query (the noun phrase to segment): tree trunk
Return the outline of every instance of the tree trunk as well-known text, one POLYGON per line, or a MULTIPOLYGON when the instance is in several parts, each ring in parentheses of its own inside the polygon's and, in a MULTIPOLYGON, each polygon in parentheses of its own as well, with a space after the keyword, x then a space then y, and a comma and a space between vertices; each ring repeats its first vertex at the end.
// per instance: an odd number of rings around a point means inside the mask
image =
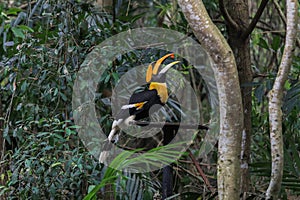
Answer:
POLYGON ((229 43, 234 53, 238 70, 239 77, 239 81, 241 86, 241 91, 243 104, 244 118, 244 127, 242 140, 241 163, 241 190, 245 195, 247 191, 248 193, 250 182, 248 164, 250 161, 250 154, 251 132, 252 122, 251 124, 252 101, 252 88, 250 84, 253 78, 251 66, 250 47, 250 43, 248 35, 244 38, 242 36, 249 26, 249 11, 248 0, 224 0, 224 8, 223 5, 222 0, 220 0, 220 9, 226 21, 225 22, 227 26, 228 32, 229 43))
POLYGON ((204 6, 202 1, 190 0, 177 0, 187 20, 195 35, 211 57, 214 62, 213 67, 217 83, 220 106, 220 129, 218 157, 218 191, 219 199, 226 200, 235 200, 239 199, 240 191, 240 165, 241 139, 243 127, 243 115, 242 102, 237 69, 233 53, 227 42, 216 26, 212 22, 204 6))
POLYGON ((269 113, 270 135, 271 145, 272 163, 272 167, 271 178, 269 186, 266 193, 266 199, 277 199, 281 188, 281 184, 283 172, 283 168, 284 154, 283 150, 282 127, 282 110, 281 110, 283 98, 284 85, 287 79, 292 61, 292 58, 294 50, 294 46, 297 34, 298 22, 297 24, 298 12, 298 5, 297 0, 286 0, 287 16, 286 35, 284 51, 277 75, 272 89, 269 93, 269 113))
MULTIPOLYGON (((3 161, 5 154, 5 143, 3 135, 4 125, 4 117, 3 113, 2 98, 0 93, 0 161, 3 161)), ((0 175, 5 174, 2 179, 1 177, 0 180, 0 185, 5 185, 7 180, 6 177, 6 170, 7 168, 6 163, 2 163, 0 167, 0 175)), ((4 196, 1 197, 4 198, 4 196)))

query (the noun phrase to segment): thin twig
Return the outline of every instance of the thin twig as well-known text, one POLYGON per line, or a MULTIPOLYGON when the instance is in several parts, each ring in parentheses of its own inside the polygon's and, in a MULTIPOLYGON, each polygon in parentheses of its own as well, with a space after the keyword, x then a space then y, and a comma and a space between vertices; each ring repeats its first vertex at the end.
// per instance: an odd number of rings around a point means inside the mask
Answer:
POLYGON ((269 0, 262 0, 262 1, 253 19, 247 29, 243 32, 241 36, 242 40, 245 40, 252 32, 256 26, 256 25, 258 22, 269 0))
POLYGON ((203 171, 200 166, 198 162, 195 158, 193 154, 192 154, 190 150, 188 150, 189 152, 189 156, 192 160, 198 172, 203 179, 203 180, 205 184, 208 188, 210 191, 214 193, 214 189, 211 185, 208 179, 203 171))
MULTIPOLYGON (((284 30, 274 30, 272 31, 264 31, 259 33, 262 34, 267 34, 272 33, 273 34, 282 33, 286 33, 286 31, 284 30)), ((284 35, 281 35, 281 37, 284 37, 284 35)))
MULTIPOLYGON (((284 23, 285 27, 286 25, 286 19, 285 15, 282 11, 280 6, 277 0, 274 0, 273 2, 277 11, 278 12, 281 19, 284 23)), ((299 48, 300 46, 300 39, 298 38, 296 38, 296 44, 299 48)))
POLYGON ((277 0, 273 0, 274 5, 281 19, 284 23, 285 27, 286 25, 286 19, 285 15, 282 11, 280 6, 277 0))
POLYGON ((174 42, 160 42, 151 44, 143 45, 138 46, 139 49, 144 49, 156 47, 162 46, 171 45, 176 43, 177 44, 181 42, 189 37, 190 37, 191 33, 190 35, 189 33, 185 35, 181 38, 174 42))
POLYGON ((231 26, 236 30, 240 29, 239 28, 238 24, 232 19, 224 5, 224 1, 223 0, 219 0, 219 2, 220 10, 224 18, 226 23, 227 23, 231 26))
MULTIPOLYGON (((41 0, 37 1, 35 4, 32 4, 33 5, 35 5, 34 6, 30 13, 28 18, 27 21, 29 21, 35 12, 39 5, 43 0, 41 0)), ((29 6, 30 4, 29 8, 31 9, 31 5, 30 3, 29 6)))
POLYGON ((18 7, 21 9, 26 9, 30 4, 32 6, 38 2, 34 1, 31 1, 31 2, 23 4, 18 7))
POLYGON ((177 167, 173 167, 174 169, 179 171, 180 170, 186 173, 187 173, 192 176, 196 179, 199 179, 197 180, 202 181, 200 177, 199 178, 198 174, 195 174, 189 170, 184 168, 185 167, 183 167, 179 165, 177 167))
POLYGON ((271 75, 267 74, 255 74, 254 73, 253 78, 265 77, 269 77, 271 75))

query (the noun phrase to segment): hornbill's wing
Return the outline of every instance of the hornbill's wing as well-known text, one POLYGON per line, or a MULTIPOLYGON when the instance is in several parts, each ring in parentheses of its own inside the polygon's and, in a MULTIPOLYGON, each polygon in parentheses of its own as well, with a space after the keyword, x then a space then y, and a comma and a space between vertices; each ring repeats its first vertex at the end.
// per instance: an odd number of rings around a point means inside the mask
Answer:
POLYGON ((149 116, 149 111, 152 106, 156 104, 162 104, 156 90, 149 90, 141 92, 132 95, 129 101, 129 104, 132 105, 132 104, 139 105, 131 108, 129 108, 129 114, 131 115, 135 115, 135 120, 137 120, 145 118, 149 116), (141 103, 143 104, 138 104, 141 103))
POLYGON ((137 120, 145 118, 149 116, 149 111, 152 106, 156 104, 162 104, 156 90, 149 90, 137 93, 136 93, 131 96, 128 105, 123 105, 120 111, 116 116, 114 122, 113 121, 111 132, 109 133, 108 140, 104 146, 99 158, 100 163, 104 163, 108 154, 109 149, 111 149, 112 144, 111 142, 115 134, 119 129, 119 126, 123 123, 128 119, 135 120, 137 120))
POLYGON ((141 92, 133 94, 130 98, 129 103, 130 104, 124 105, 122 106, 120 112, 115 116, 115 120, 113 122, 111 131, 108 137, 109 141, 111 141, 113 136, 118 130, 120 125, 127 121, 143 119, 143 118, 147 118, 149 115, 149 110, 153 105, 157 104, 161 104, 160 99, 158 95, 156 90, 149 90, 141 92))
POLYGON ((120 119, 124 120, 130 116, 137 115, 141 115, 139 114, 149 110, 150 109, 152 105, 159 104, 159 99, 156 90, 147 90, 149 91, 144 91, 136 93, 131 96, 129 100, 129 104, 125 105, 122 106, 120 111, 119 112, 115 117, 115 120, 119 120, 120 119))

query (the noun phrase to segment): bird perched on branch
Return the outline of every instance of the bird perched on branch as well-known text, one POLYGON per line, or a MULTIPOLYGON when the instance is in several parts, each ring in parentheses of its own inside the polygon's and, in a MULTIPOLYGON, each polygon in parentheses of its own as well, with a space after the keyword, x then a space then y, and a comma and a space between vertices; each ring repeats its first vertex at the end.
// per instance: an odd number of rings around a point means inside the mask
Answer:
MULTIPOLYGON (((150 84, 148 90, 136 93, 135 93, 130 97, 129 104, 122 106, 120 112, 116 116, 113 122, 111 130, 108 137, 107 146, 109 146, 117 132, 120 130, 120 126, 125 124, 128 125, 130 121, 134 121, 142 119, 149 117, 149 111, 154 105, 158 104, 163 106, 167 101, 169 97, 166 82, 166 72, 173 66, 180 61, 175 61, 170 63, 160 70, 162 63, 167 57, 174 58, 174 54, 172 53, 164 56, 158 60, 154 63, 151 63, 148 67, 146 75, 146 82, 150 84)), ((108 151, 110 148, 104 146, 104 151, 101 152, 99 159, 99 163, 104 163, 108 155, 108 151)))

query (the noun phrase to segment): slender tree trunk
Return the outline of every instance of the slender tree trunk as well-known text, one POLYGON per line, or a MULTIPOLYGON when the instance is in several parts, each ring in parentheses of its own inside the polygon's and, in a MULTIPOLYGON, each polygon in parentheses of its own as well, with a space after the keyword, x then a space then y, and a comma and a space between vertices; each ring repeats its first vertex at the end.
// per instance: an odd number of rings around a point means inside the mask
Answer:
POLYGON ((235 200, 239 199, 240 191, 240 165, 241 139, 243 127, 243 116, 242 101, 238 77, 237 67, 235 62, 234 55, 226 40, 211 20, 204 6, 202 1, 194 0, 177 0, 180 6, 195 35, 214 61, 213 67, 217 82, 220 106, 220 129, 218 157, 218 191, 219 199, 226 200, 235 200))
POLYGON ((270 135, 271 145, 272 163, 272 167, 271 178, 269 186, 266 193, 266 199, 277 199, 281 188, 281 184, 283 172, 283 168, 284 154, 283 150, 282 127, 282 109, 281 111, 283 97, 284 85, 287 79, 291 64, 298 27, 298 22, 297 24, 298 16, 298 5, 297 0, 286 0, 287 16, 286 35, 284 51, 277 75, 272 89, 269 94, 269 113, 270 135))
POLYGON ((0 94, 0 153, 1 161, 5 152, 3 151, 5 150, 4 145, 3 131, 4 129, 4 122, 3 118, 4 120, 3 111, 2 101, 2 97, 0 94))
POLYGON ((224 17, 228 30, 229 44, 233 50, 238 68, 239 78, 241 89, 243 103, 244 119, 244 125, 242 141, 241 164, 241 190, 243 193, 243 199, 246 199, 246 195, 249 190, 250 182, 249 170, 248 165, 250 161, 251 132, 252 128, 251 118, 252 108, 252 89, 251 84, 253 77, 251 66, 250 45, 250 34, 254 29, 262 14, 269 0, 262 0, 251 22, 249 22, 249 17, 250 19, 248 0, 219 0, 220 9, 224 17))
MULTIPOLYGON (((5 154, 5 143, 3 135, 4 125, 4 117, 3 112, 2 97, 0 93, 0 160, 1 162, 4 158, 5 154)), ((5 174, 2 179, 1 177, 0 180, 0 185, 5 185, 7 180, 6 179, 6 169, 7 167, 5 163, 2 163, 0 167, 0 175, 5 174)), ((3 195, 2 198, 5 198, 3 195)))
POLYGON ((244 38, 242 36, 249 26, 249 11, 248 0, 224 0, 224 7, 222 1, 220 0, 220 9, 223 15, 226 20, 225 22, 227 26, 228 32, 229 43, 234 53, 238 70, 239 76, 239 80, 241 87, 241 91, 243 103, 244 119, 244 127, 242 140, 241 163, 241 189, 242 193, 246 194, 249 190, 250 181, 248 164, 250 161, 251 129, 252 125, 251 121, 252 103, 252 88, 250 84, 253 78, 251 66, 250 47, 250 43, 248 35, 244 38))

